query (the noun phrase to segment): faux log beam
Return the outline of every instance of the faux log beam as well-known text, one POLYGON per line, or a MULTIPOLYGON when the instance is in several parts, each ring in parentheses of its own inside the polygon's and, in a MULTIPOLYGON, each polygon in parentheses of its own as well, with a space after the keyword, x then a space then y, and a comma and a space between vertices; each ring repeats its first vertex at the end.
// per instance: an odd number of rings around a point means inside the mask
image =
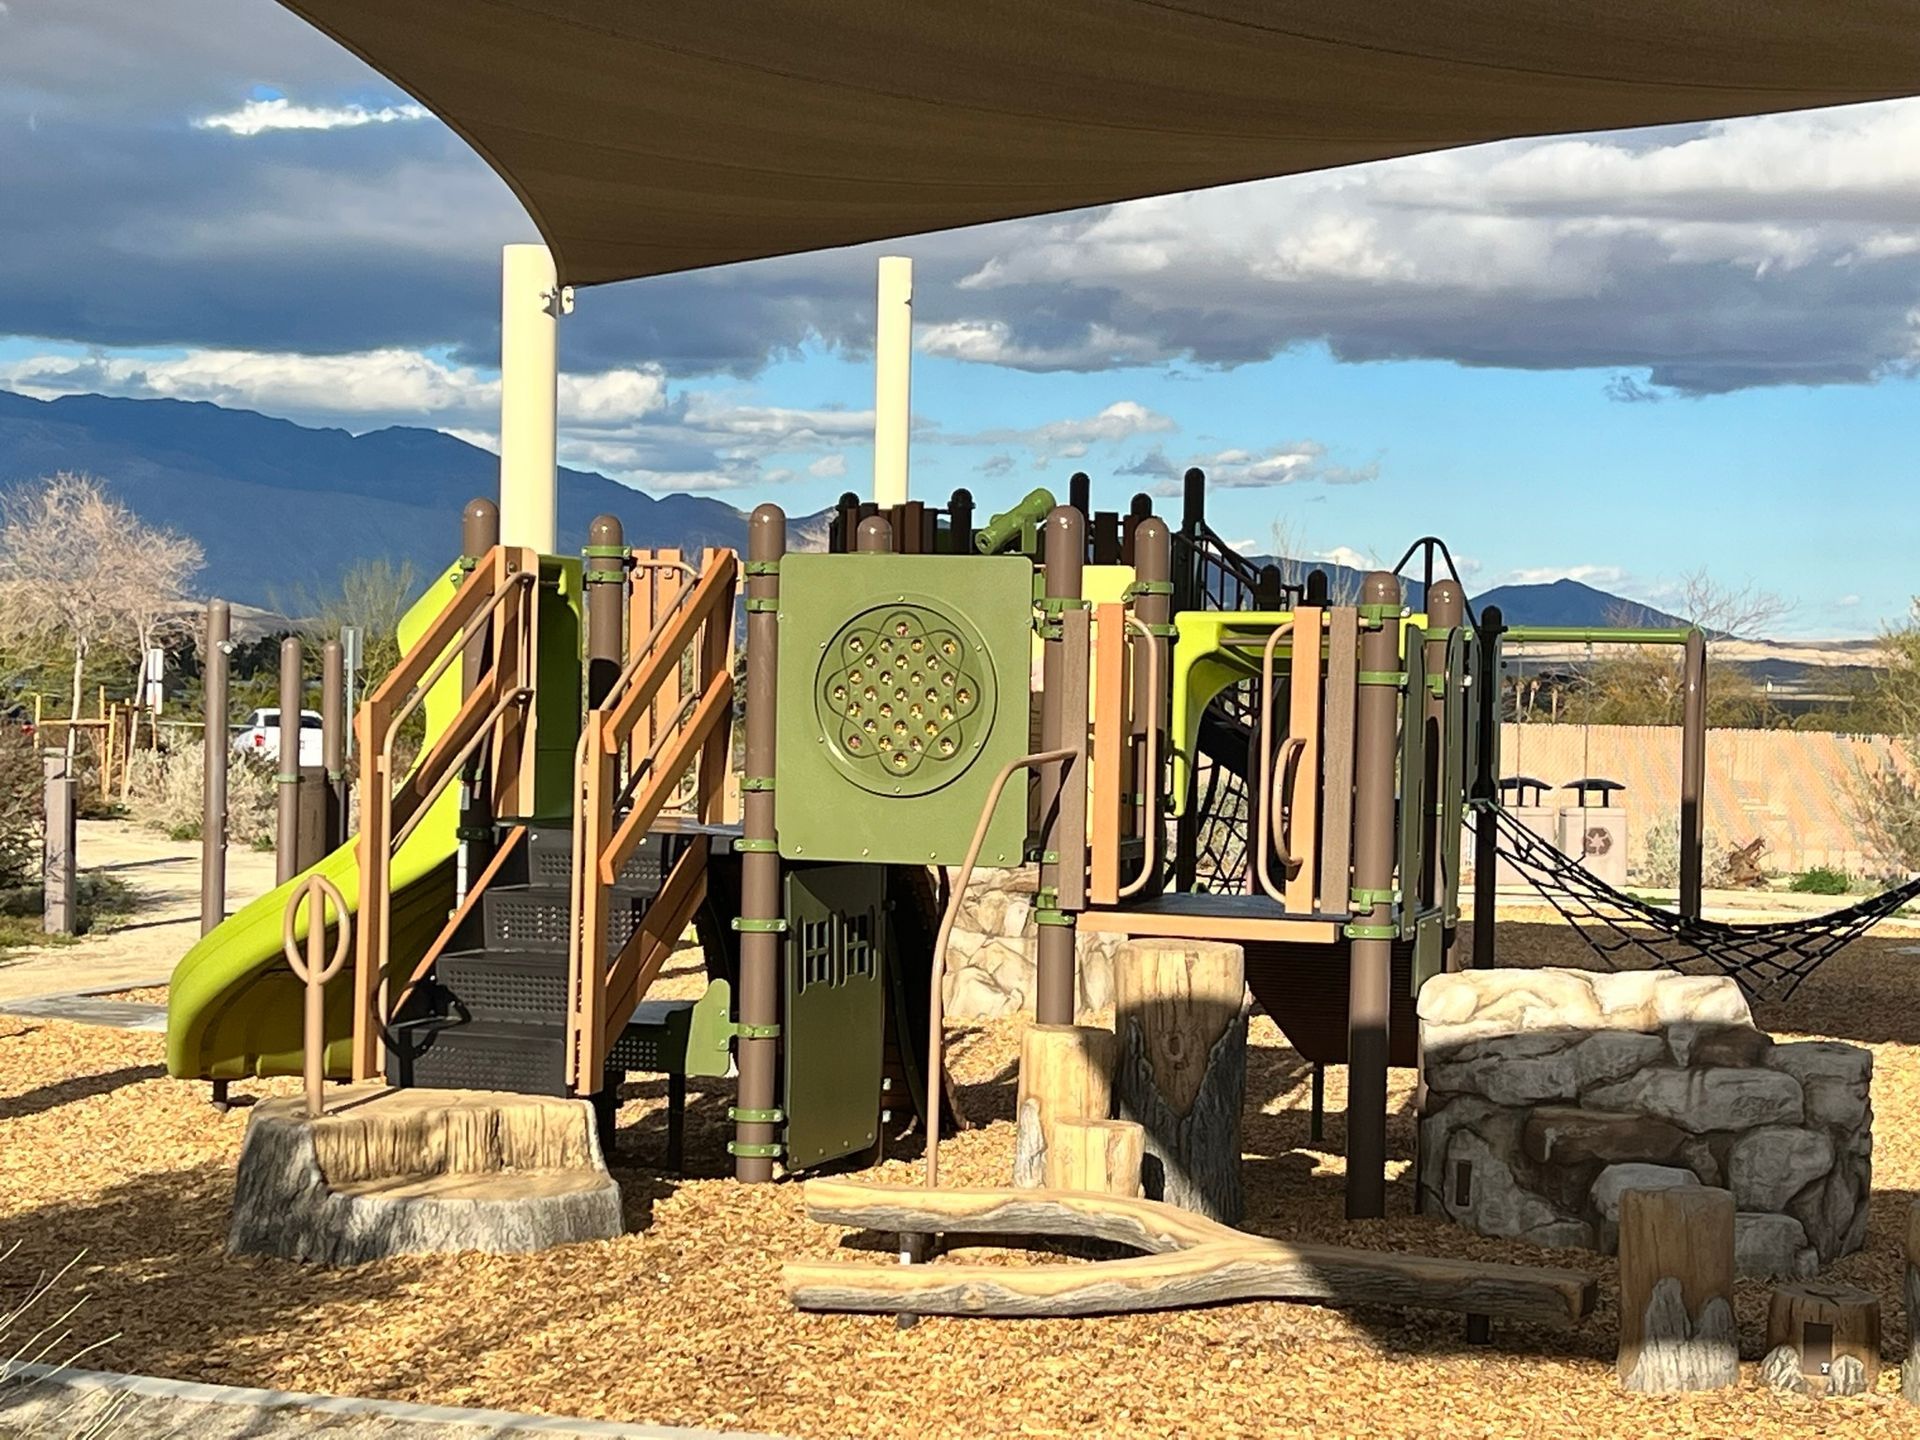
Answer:
POLYGON ((1620 1325, 1617 1372, 1624 1387, 1649 1394, 1709 1389, 1735 1384, 1738 1377, 1738 1338, 1732 1307, 1734 1264, 1734 1201, 1729 1190, 1690 1186, 1654 1191, 1628 1190, 1622 1194, 1619 1227, 1620 1325))
POLYGON ((1234 1300, 1282 1299, 1341 1305, 1414 1306, 1558 1326, 1576 1323, 1592 1311, 1596 1286, 1591 1276, 1567 1270, 1449 1261, 1389 1252, 1294 1244, 1250 1236, 1160 1202, 1075 1192, 956 1189, 934 1191, 840 1180, 815 1180, 805 1186, 808 1215, 818 1221, 886 1232, 1094 1238, 1153 1252, 1144 1256, 1072 1266, 931 1265, 891 1266, 841 1262, 793 1262, 783 1267, 783 1285, 799 1309, 967 1316, 1069 1316, 1149 1311, 1234 1300))
POLYGON ((1766 1335, 1767 1355, 1762 1368, 1763 1379, 1778 1388, 1830 1395, 1861 1394, 1874 1387, 1880 1372, 1881 1317, 1878 1298, 1868 1293, 1839 1283, 1814 1280, 1777 1285, 1771 1293, 1766 1335))
POLYGON ((1031 1024, 1023 1033, 1017 1093, 1016 1132, 1013 1184, 1017 1187, 1039 1187, 1047 1183, 1047 1158, 1054 1127, 1062 1119, 1104 1119, 1111 1114, 1111 1082, 1114 1034, 1102 1028, 1052 1024, 1031 1024))
POLYGON ((1242 1216, 1241 1118, 1246 1082, 1247 1001, 1242 948, 1222 942, 1158 938, 1130 940, 1119 948, 1114 961, 1116 1007, 1115 1114, 1143 1125, 1145 1144, 1143 1184, 1147 1196, 1186 1208, 1231 1225, 1242 1216))
POLYGON ((1046 1154, 1045 1187, 1052 1190, 1084 1191, 1132 1198, 1140 1196, 1144 1137, 1141 1127, 1133 1122, 1107 1119, 1076 1119, 1056 1118, 1046 1154))
POLYGON ((1920 1405, 1920 1197, 1909 1205, 1905 1241, 1905 1264, 1903 1299, 1908 1334, 1907 1351, 1901 1370, 1902 1394, 1909 1403, 1920 1405))

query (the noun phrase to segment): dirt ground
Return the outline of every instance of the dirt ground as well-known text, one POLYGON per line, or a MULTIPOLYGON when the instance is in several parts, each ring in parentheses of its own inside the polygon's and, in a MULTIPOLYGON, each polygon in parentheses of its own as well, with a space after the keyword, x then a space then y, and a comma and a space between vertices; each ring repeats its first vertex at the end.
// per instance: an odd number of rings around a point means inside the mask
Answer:
MULTIPOLYGON (((902 1332, 890 1318, 795 1315, 778 1291, 783 1258, 832 1255, 849 1237, 804 1219, 798 1185, 743 1188, 726 1179, 724 1082, 692 1094, 686 1180, 651 1169, 663 1149, 663 1084, 651 1079, 628 1088, 616 1161, 630 1232, 617 1241, 529 1255, 407 1258, 342 1272, 223 1255, 232 1172, 247 1112, 213 1113, 204 1086, 164 1079, 160 1037, 0 1017, 0 1248, 21 1247, 0 1269, 0 1309, 40 1272, 84 1255, 72 1281, 91 1296, 74 1321, 77 1342, 106 1341, 86 1364, 208 1381, 689 1425, 731 1426, 802 1437, 1056 1435, 1594 1436, 1914 1436, 1920 1414, 1900 1401, 1890 1372, 1871 1396, 1820 1403, 1742 1387, 1709 1395, 1650 1399, 1623 1394, 1611 1374, 1616 1325, 1613 1265, 1597 1256, 1484 1239, 1410 1212, 1411 1075, 1395 1071, 1391 1218, 1351 1225, 1341 1221, 1342 1074, 1331 1072, 1326 1138, 1308 1141, 1307 1070, 1264 1016, 1253 1027, 1245 1149, 1251 1231, 1367 1246, 1588 1269, 1601 1279, 1601 1308, 1581 1329, 1559 1333, 1496 1325, 1493 1347, 1466 1347, 1459 1318, 1405 1311, 1342 1312, 1269 1302, 1149 1316, 1061 1321, 931 1320, 902 1332)), ((1876 1190, 1868 1247, 1830 1272, 1881 1296, 1889 1362, 1904 1344, 1898 1236, 1920 1177, 1912 1120, 1920 1103, 1920 938, 1888 932, 1838 955, 1789 1003, 1761 1008, 1758 1023, 1779 1035, 1845 1038, 1875 1050, 1876 1190)), ((1002 1183, 1009 1167, 1016 1022, 955 1027, 955 1064, 967 1110, 984 1124, 943 1149, 943 1173, 954 1183, 1002 1183)), ((1562 926, 1517 922, 1500 926, 1504 964, 1584 963, 1585 947, 1562 926)), ((1758 1359, 1766 1286, 1742 1282, 1738 1298, 1746 1360, 1758 1359)), ((910 1155, 879 1166, 877 1179, 910 1181, 910 1155)), ((269 1082, 252 1093, 285 1093, 293 1082, 269 1082)))

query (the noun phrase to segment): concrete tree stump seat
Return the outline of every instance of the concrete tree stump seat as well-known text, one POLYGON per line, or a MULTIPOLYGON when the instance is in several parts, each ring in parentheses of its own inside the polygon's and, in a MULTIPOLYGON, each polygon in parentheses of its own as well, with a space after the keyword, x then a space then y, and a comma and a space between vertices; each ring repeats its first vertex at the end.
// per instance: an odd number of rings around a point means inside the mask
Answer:
POLYGON ((584 1101, 494 1092, 388 1088, 377 1083, 329 1089, 326 1114, 309 1120, 298 1097, 263 1101, 251 1113, 238 1170, 228 1246, 233 1254, 261 1254, 331 1265, 353 1265, 398 1254, 457 1251, 528 1252, 563 1244, 617 1237, 622 1229, 619 1189, 606 1170, 590 1105, 584 1101))

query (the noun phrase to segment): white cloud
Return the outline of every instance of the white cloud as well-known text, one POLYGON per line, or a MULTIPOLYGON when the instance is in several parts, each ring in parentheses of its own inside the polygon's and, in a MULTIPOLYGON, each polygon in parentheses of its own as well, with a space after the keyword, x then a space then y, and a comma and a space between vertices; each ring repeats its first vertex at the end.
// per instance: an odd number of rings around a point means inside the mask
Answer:
MULTIPOLYGON (((1204 470, 1208 489, 1266 489, 1317 482, 1326 485, 1366 484, 1379 477, 1378 459, 1357 467, 1329 462, 1325 446, 1318 441, 1307 440, 1256 450, 1231 448, 1192 458, 1190 463, 1204 470)), ((1180 493, 1185 465, 1176 463, 1158 446, 1120 468, 1119 474, 1157 477, 1160 482, 1152 487, 1155 494, 1168 495, 1180 493)))
POLYGON ((1570 566, 1550 566, 1516 569, 1504 576, 1500 583, 1511 585, 1531 585, 1550 584, 1563 579, 1598 587, 1619 585, 1628 579, 1628 572, 1617 566, 1583 564, 1570 566))
POLYGON ((816 478, 827 479, 843 478, 847 473, 848 469, 847 457, 842 453, 834 453, 822 457, 812 462, 807 468, 810 475, 816 478))
POLYGON ((195 128, 227 131, 234 135, 249 138, 275 131, 298 130, 330 130, 429 119, 431 112, 414 102, 369 109, 359 104, 328 106, 299 105, 283 97, 250 100, 236 110, 201 117, 193 121, 195 128))
POLYGON ((931 434, 928 438, 955 445, 1022 446, 1032 452, 1036 466, 1060 459, 1084 458, 1095 445, 1118 443, 1145 434, 1172 432, 1179 427, 1171 418, 1129 399, 1109 404, 1095 415, 1054 421, 1027 428, 1002 428, 950 435, 931 434))
POLYGON ((1840 597, 1833 602, 1836 607, 1849 609, 1859 607, 1862 602, 1862 597, 1857 594, 1848 594, 1840 597))
POLYGON ((1004 321, 990 320, 932 324, 917 330, 916 349, 934 356, 1037 370, 1100 370, 1163 359, 1162 348, 1150 338, 1123 334, 1108 325, 1094 323, 1068 344, 1048 343, 1018 338, 1012 325, 1004 321))
POLYGON ((1308 558, 1317 561, 1331 563, 1351 569, 1365 571, 1374 568, 1374 562, 1371 557, 1351 547, 1345 546, 1336 546, 1326 550, 1316 552, 1308 558))

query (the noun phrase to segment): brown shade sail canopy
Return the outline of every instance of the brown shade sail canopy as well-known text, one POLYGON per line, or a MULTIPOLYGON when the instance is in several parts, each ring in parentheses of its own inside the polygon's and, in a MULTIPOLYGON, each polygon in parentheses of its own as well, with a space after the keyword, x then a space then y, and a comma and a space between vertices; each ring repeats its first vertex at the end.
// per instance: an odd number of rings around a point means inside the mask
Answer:
POLYGON ((874 240, 1513 137, 1680 122, 1920 94, 1920 0, 715 0, 282 0, 426 104, 473 145, 521 196, 554 252, 563 281, 590 284, 874 240))

